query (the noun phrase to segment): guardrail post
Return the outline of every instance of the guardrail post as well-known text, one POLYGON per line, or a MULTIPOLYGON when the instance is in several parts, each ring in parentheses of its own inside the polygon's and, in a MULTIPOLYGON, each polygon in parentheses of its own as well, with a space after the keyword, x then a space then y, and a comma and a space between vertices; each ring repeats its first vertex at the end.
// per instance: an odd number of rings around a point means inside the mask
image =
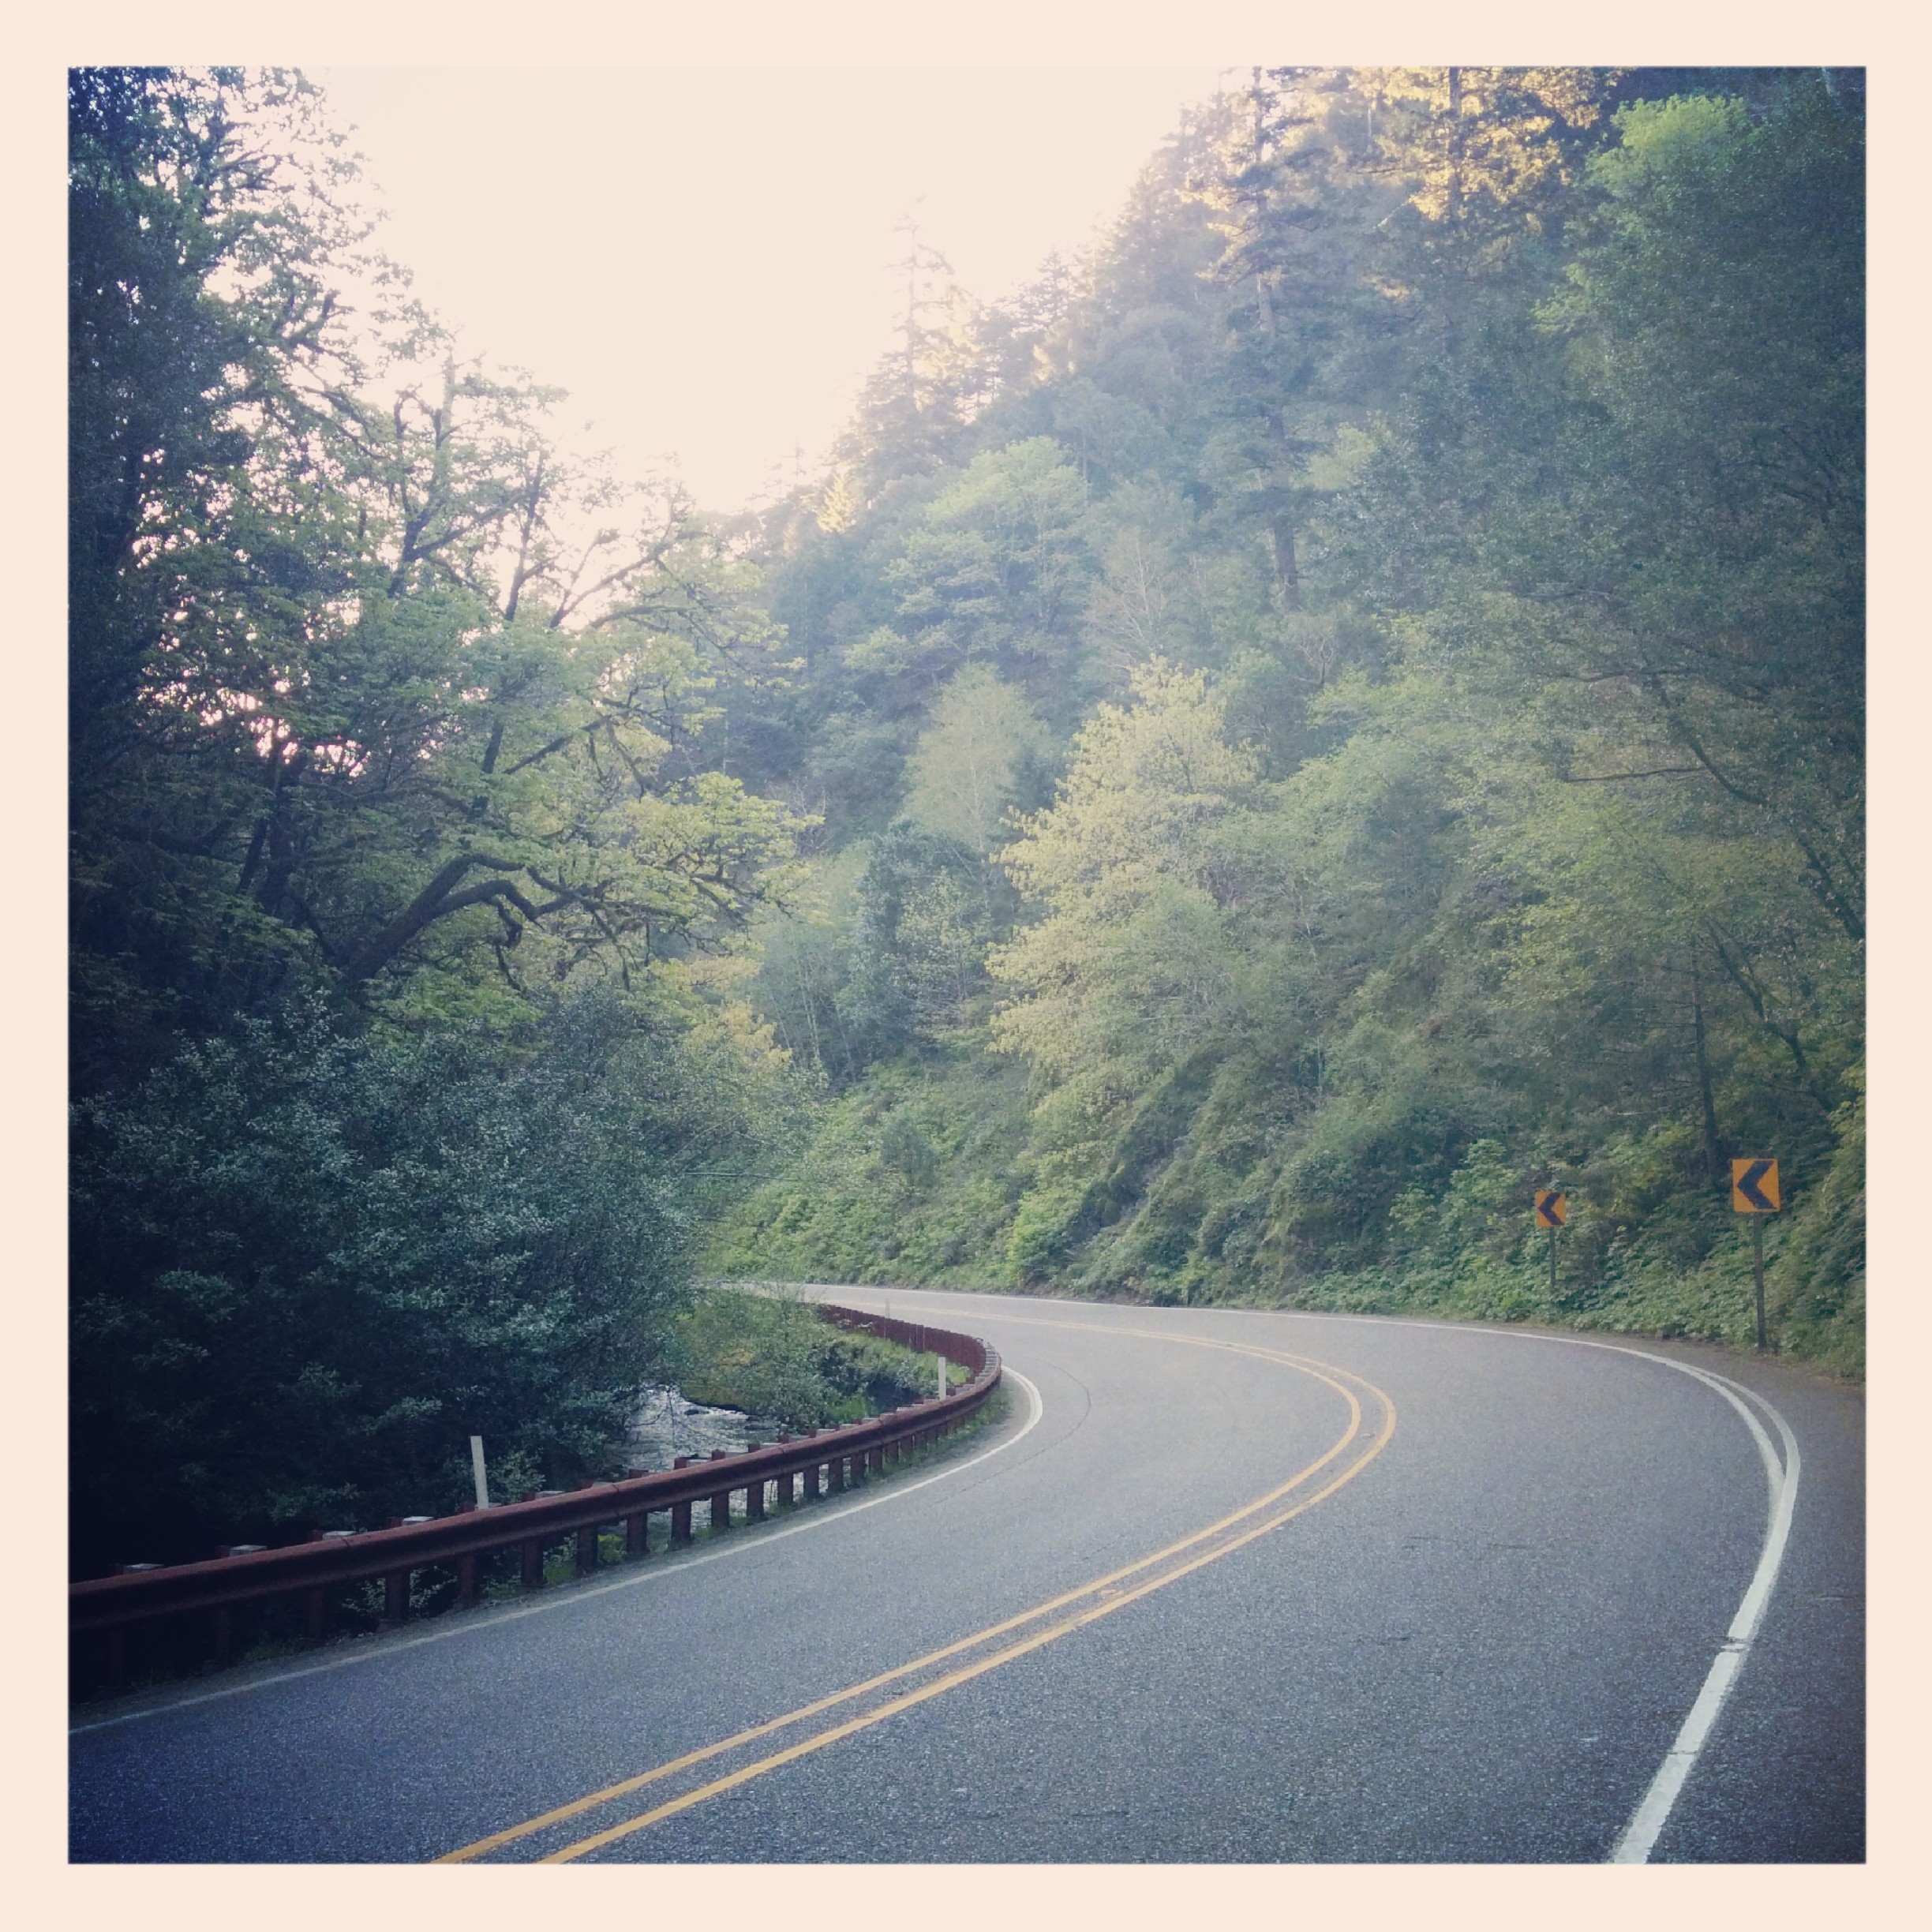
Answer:
POLYGON ((467 1607, 475 1604, 478 1594, 478 1559, 475 1552, 459 1556, 457 1562, 458 1576, 457 1601, 460 1606, 467 1607))
MULTIPOLYGON (((671 1505, 671 1534, 673 1544, 687 1544, 692 1541, 691 1504, 688 1500, 671 1505)), ((691 1459, 688 1455, 674 1458, 673 1470, 680 1470, 689 1466, 691 1459)))
POLYGON ((231 1660, 234 1649, 234 1625, 232 1608, 223 1605, 212 1612, 212 1661, 217 1668, 226 1668, 231 1660))
MULTIPOLYGON (((575 1537, 575 1559, 576 1573, 579 1577, 595 1572, 599 1563, 599 1526, 593 1523, 578 1528, 575 1537)), ((579 1484, 577 1487, 580 1492, 588 1492, 599 1486, 593 1478, 579 1484)))
MULTIPOLYGON (((713 1533, 728 1529, 731 1524, 730 1492, 728 1488, 713 1494, 710 1499, 710 1527, 713 1533)), ((727 1452, 721 1448, 711 1451, 710 1459, 717 1462, 725 1458, 727 1452)))
POLYGON ((526 1591, 539 1591, 545 1586, 544 1560, 544 1538, 540 1535, 525 1538, 521 1544, 521 1586, 526 1591))
POLYGON ((385 1577, 384 1619, 386 1623, 399 1624, 406 1619, 408 1612, 412 1571, 405 1568, 388 1572, 385 1577))
POLYGON ((632 1558, 643 1558, 647 1553, 647 1511, 635 1510, 626 1514, 623 1518, 625 1534, 627 1554, 632 1558))
MULTIPOLYGON (((325 1640, 328 1622, 328 1602, 325 1586, 317 1586, 305 1592, 305 1623, 307 1638, 311 1643, 320 1644, 325 1640)), ((324 1533, 319 1529, 313 1529, 305 1540, 312 1543, 324 1541, 324 1533)))

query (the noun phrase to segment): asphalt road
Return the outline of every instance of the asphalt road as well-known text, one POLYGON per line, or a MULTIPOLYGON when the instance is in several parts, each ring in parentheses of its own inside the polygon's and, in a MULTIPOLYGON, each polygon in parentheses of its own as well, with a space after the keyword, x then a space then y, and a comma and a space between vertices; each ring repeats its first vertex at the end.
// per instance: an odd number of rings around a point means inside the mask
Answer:
MULTIPOLYGON (((1863 1857, 1863 1400, 1788 1367, 1685 1346, 1632 1345, 1734 1379, 1773 1406, 1750 1407, 1782 1462, 1781 1417, 1800 1452, 1795 1503, 1774 1584, 1747 1648, 1736 1640, 1740 1604, 1765 1561, 1773 1488, 1754 1432, 1717 1389, 1658 1360, 1511 1331, 1286 1313, 1142 1309, 893 1290, 891 1312, 987 1335, 1013 1372, 1004 1418, 927 1468, 585 1583, 117 1705, 77 1710, 70 1747, 71 1855, 78 1861, 1603 1861, 1623 1841, 1730 1636, 1736 1676, 1649 1851, 1655 1861, 1857 1861, 1863 1857)), ((850 1289, 837 1298, 882 1309, 882 1291, 850 1289)))

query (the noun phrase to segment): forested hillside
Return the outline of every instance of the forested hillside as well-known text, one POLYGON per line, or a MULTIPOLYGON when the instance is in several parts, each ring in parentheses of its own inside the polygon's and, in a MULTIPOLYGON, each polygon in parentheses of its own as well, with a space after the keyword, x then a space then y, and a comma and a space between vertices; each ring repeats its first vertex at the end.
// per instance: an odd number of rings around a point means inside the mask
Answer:
POLYGON ((378 253, 320 97, 290 74, 84 69, 70 89, 73 1335, 76 1560, 96 1562, 138 1528, 152 1555, 459 1495, 472 1430, 561 1483, 602 1471, 697 1272, 1466 1312, 1735 1338, 1749 1333, 1749 1250, 1725 1185, 1733 1154, 1777 1154, 1788 1208, 1767 1234, 1780 1345, 1855 1370, 1863 1333, 1863 92, 1852 71, 1274 69, 1184 117, 1102 243, 1002 304, 975 304, 924 243, 905 262, 904 324, 823 477, 735 519, 570 455, 551 430, 559 392, 470 359, 378 253), (1553 1299, 1530 1190, 1569 1191, 1553 1299))
POLYGON ((1739 1338, 1750 1333, 1749 1241, 1728 1198, 1732 1155, 1777 1153, 1793 1210, 1769 1230, 1773 1320, 1784 1346, 1856 1365, 1863 1299, 1863 103, 1858 76, 1821 71, 1271 70, 1189 118, 1148 167, 1105 244, 1003 305, 976 309, 923 252, 908 260, 904 352, 880 365, 829 479, 762 519, 770 605, 799 663, 787 686, 726 698, 732 771, 818 816, 810 909, 765 927, 758 1002, 825 1091, 811 1145, 735 1211, 712 1248, 720 1271, 1462 1312, 1739 1338), (1570 1194, 1554 1297, 1529 1208, 1537 1185, 1570 1194))

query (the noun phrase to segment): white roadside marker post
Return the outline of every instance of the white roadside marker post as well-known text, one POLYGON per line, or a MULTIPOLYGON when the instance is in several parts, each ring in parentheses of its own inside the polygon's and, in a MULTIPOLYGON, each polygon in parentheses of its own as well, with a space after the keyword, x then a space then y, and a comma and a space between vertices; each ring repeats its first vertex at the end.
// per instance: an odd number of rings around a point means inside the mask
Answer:
POLYGON ((938 1395, 942 1398, 948 1393, 948 1365, 945 1357, 942 1354, 938 1357, 937 1373, 938 1395))
POLYGON ((472 1435, 469 1438, 474 1485, 476 1505, 480 1509, 486 1509, 490 1507, 487 1482, 483 1440, 479 1435, 472 1435))

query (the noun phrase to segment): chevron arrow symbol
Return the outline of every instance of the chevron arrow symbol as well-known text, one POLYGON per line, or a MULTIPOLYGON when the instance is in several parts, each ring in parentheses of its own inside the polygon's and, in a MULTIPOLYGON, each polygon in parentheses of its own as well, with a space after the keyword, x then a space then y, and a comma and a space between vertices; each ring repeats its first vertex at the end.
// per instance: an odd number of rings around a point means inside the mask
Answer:
POLYGON ((1777 1211, 1778 1203, 1765 1193, 1759 1185, 1773 1168, 1775 1163, 1767 1158, 1752 1160, 1734 1180, 1734 1188, 1756 1211, 1772 1212, 1777 1211))

